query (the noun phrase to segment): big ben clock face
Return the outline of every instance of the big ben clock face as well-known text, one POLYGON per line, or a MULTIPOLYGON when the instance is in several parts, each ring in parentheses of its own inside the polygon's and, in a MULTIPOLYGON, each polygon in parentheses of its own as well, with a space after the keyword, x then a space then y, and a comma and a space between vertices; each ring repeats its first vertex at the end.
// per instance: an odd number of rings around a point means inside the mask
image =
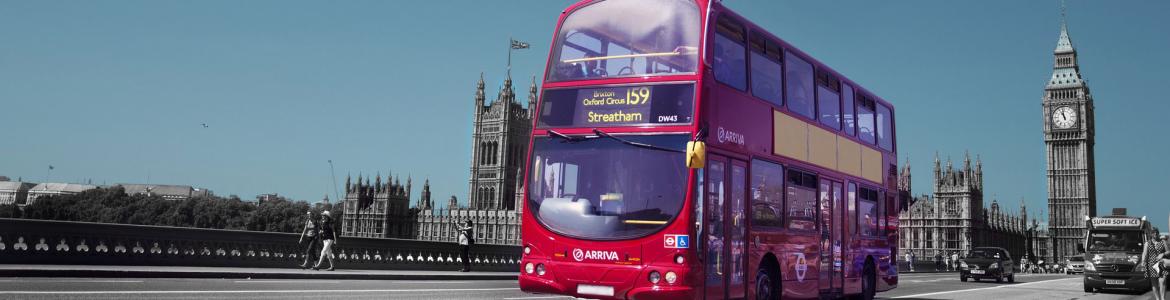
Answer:
POLYGON ((1066 106, 1062 106, 1053 111, 1052 118, 1053 123, 1057 129, 1065 129, 1073 127, 1077 121, 1077 115, 1075 110, 1070 107, 1066 106))

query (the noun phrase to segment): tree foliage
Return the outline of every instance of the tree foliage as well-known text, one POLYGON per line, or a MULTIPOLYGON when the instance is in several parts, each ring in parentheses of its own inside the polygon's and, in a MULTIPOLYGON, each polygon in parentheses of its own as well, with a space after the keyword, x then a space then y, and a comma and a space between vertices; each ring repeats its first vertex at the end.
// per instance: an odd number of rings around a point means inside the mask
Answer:
POLYGON ((199 196, 177 201, 164 199, 158 195, 150 196, 140 194, 128 195, 121 186, 92 189, 77 194, 42 197, 22 210, 13 205, 0 205, 0 217, 147 225, 280 232, 299 232, 304 221, 305 212, 311 209, 319 210, 332 209, 331 205, 310 206, 307 202, 279 198, 258 203, 241 201, 238 197, 199 196))

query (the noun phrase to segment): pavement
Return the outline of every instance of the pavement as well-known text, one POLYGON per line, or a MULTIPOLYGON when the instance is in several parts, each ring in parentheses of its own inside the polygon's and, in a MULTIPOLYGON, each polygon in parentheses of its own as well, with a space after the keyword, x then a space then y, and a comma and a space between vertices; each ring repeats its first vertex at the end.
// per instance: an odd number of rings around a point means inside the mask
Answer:
POLYGON ((82 278, 86 277, 99 278, 207 278, 230 279, 338 279, 361 280, 517 280, 518 272, 463 272, 453 271, 397 270, 355 270, 337 269, 333 271, 318 271, 295 268, 248 268, 214 267, 164 266, 117 266, 95 265, 66 265, 0 264, 0 277, 67 277, 82 278))

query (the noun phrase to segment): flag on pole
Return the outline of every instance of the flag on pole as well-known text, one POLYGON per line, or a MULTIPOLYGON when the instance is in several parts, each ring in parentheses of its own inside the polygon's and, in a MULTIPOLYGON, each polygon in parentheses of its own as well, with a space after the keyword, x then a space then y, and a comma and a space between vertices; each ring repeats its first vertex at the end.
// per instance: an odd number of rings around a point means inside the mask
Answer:
POLYGON ((525 42, 518 41, 513 39, 511 39, 511 49, 525 49, 529 48, 529 44, 525 42))
POLYGON ((54 168, 54 166, 50 165, 48 167, 49 170, 53 170, 54 168))

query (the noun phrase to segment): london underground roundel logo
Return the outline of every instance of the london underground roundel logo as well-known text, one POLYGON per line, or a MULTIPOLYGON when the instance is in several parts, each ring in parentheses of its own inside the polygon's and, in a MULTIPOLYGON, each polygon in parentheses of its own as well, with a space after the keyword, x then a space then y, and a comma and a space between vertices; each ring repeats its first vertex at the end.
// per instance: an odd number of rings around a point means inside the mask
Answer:
POLYGON ((577 248, 576 247, 573 251, 573 258, 577 261, 583 261, 584 257, 584 253, 581 249, 577 248))

